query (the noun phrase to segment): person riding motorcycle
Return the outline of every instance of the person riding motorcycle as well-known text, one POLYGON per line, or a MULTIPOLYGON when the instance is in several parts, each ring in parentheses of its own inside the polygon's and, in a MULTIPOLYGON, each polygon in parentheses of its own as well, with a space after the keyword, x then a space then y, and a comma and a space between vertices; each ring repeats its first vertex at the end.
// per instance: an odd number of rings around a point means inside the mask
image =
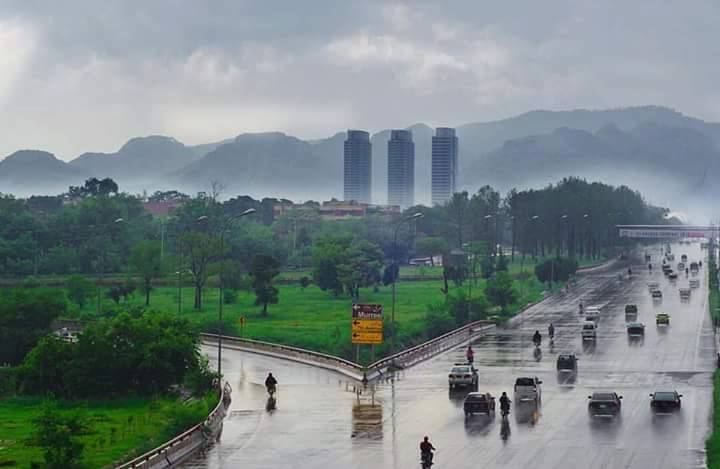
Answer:
POLYGON ((579 304, 579 312, 582 314, 584 310, 583 304, 581 301, 579 304))
POLYGON ((628 276, 631 276, 632 274, 632 272, 631 268, 628 268, 628 276))
POLYGON ((652 264, 648 264, 648 270, 652 270, 652 264))
POLYGON ((501 411, 502 415, 505 416, 509 414, 510 408, 510 400, 506 393, 504 391, 499 399, 501 411))
POLYGON ((554 335, 555 329, 553 324, 551 322, 550 325, 548 327, 548 335, 551 341, 552 340, 554 339, 554 335))
POLYGON ((265 385, 268 393, 271 395, 275 393, 277 385, 277 381, 275 377, 273 376, 271 372, 270 372, 267 377, 265 381, 265 385))
POLYGON ((423 462, 427 462, 432 464, 433 455, 433 451, 437 451, 434 447, 430 442, 428 436, 425 436, 423 440, 420 444, 421 458, 423 462))
POLYGON ((537 346, 535 347, 539 347, 541 343, 541 336, 538 330, 536 330, 533 336, 533 343, 537 346))
POLYGON ((469 344, 468 347, 466 351, 466 358, 468 363, 472 365, 474 361, 474 352, 471 346, 469 344))

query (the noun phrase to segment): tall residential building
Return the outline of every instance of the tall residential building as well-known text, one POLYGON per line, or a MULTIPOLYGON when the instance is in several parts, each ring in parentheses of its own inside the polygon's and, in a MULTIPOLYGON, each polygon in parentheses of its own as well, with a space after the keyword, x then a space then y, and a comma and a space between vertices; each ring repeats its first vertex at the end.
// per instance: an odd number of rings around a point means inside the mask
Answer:
POLYGON ((436 135, 432 137, 431 198, 433 205, 443 205, 449 201, 456 189, 456 185, 458 170, 458 139, 455 134, 455 129, 449 128, 436 128, 436 135))
POLYGON ((412 136, 412 132, 408 130, 392 130, 390 139, 388 143, 388 205, 398 205, 403 209, 410 207, 414 204, 414 182, 415 160, 415 148, 412 136))
POLYGON ((347 130, 347 138, 344 143, 344 201, 354 201, 369 204, 371 203, 371 181, 372 163, 371 165, 372 154, 370 138, 368 132, 359 130, 347 130))

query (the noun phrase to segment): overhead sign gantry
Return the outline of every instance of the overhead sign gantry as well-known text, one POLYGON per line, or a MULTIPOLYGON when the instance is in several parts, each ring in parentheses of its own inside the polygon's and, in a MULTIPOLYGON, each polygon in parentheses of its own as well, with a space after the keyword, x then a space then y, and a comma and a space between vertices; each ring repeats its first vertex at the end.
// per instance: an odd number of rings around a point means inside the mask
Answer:
POLYGON ((669 225, 617 225, 618 232, 620 237, 633 238, 658 239, 665 239, 672 240, 679 239, 696 238, 715 239, 718 235, 718 230, 720 227, 710 226, 669 225))

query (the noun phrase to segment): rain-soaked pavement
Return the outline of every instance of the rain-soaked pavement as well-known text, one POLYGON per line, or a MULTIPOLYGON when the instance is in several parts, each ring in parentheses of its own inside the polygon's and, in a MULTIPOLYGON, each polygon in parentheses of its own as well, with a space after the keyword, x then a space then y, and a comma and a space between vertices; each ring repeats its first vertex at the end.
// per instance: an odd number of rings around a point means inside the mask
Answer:
MULTIPOLYGON (((487 335, 474 343, 481 390, 497 396, 505 390, 510 396, 516 376, 537 376, 543 381, 541 406, 513 404, 507 438, 501 438, 501 419, 478 416, 465 420, 462 410, 463 393, 448 393, 447 373, 453 362, 463 360, 462 347, 418 365, 377 386, 374 408, 366 397, 359 408, 351 385, 341 375, 290 362, 229 350, 223 354, 223 369, 234 390, 232 406, 219 444, 187 467, 232 468, 419 468, 418 443, 426 433, 438 450, 433 468, 670 468, 703 467, 703 447, 710 426, 714 339, 707 311, 706 269, 700 270, 701 288, 693 290, 690 302, 680 302, 678 287, 689 286, 684 273, 672 284, 659 270, 660 248, 649 247, 655 269, 650 273, 639 258, 632 264, 633 279, 618 281, 619 268, 587 274, 569 293, 546 301, 528 310, 513 326, 487 335), (621 418, 591 420, 587 413, 587 395, 596 390, 613 390, 624 396, 621 418), (660 387, 676 389, 684 395, 681 411, 671 415, 652 415, 647 394, 660 387), (586 305, 603 304, 596 344, 581 341, 580 335, 579 298, 586 305), (638 320, 646 324, 644 340, 630 341, 625 330, 624 304, 635 303, 639 306, 638 320), (579 357, 577 377, 559 377, 555 370, 555 358, 559 351, 575 351, 579 357), (280 382, 276 409, 268 412, 263 380, 270 369, 280 382), (536 361, 530 341, 536 328, 543 334, 542 356, 536 361), (649 280, 659 282, 664 298, 657 304, 651 300, 647 286, 649 280), (653 317, 657 311, 671 314, 670 327, 656 327, 653 317), (554 345, 549 345, 545 336, 551 320, 557 331, 554 345)), ((703 259, 699 245, 672 245, 678 263, 681 253, 687 253, 691 261, 703 259)))

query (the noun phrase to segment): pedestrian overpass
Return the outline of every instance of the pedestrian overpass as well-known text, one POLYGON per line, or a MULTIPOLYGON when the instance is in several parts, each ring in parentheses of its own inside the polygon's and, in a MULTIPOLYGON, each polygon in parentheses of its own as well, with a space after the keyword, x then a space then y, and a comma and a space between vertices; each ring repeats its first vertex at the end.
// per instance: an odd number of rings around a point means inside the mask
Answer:
POLYGON ((700 226, 678 225, 616 225, 620 237, 631 238, 658 239, 672 240, 689 239, 706 239, 710 240, 717 239, 720 227, 716 226, 700 226))

